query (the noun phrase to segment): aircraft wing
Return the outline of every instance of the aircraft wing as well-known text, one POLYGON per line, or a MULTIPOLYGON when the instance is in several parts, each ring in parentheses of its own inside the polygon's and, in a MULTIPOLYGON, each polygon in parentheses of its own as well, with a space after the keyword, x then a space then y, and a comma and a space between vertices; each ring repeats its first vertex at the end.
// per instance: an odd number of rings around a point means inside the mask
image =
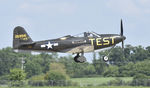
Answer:
POLYGON ((30 42, 28 43, 22 43, 18 45, 20 46, 31 46, 37 44, 34 42, 30 42))
POLYGON ((84 44, 86 45, 82 45, 72 48, 63 50, 63 52, 68 53, 77 53, 86 52, 90 52, 94 51, 94 46, 93 46, 90 44, 84 44))
POLYGON ((37 43, 34 42, 30 42, 26 43, 21 43, 21 45, 33 45, 37 43))

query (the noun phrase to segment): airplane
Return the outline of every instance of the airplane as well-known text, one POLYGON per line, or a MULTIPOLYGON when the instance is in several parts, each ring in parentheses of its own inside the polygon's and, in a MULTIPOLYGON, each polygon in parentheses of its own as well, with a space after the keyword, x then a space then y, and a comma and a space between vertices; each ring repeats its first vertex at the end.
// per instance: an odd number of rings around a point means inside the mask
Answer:
MULTIPOLYGON (((121 33, 119 34, 99 34, 95 32, 86 32, 82 33, 82 36, 73 36, 69 35, 54 39, 39 41, 33 41, 29 35, 27 33, 23 27, 19 26, 15 27, 13 33, 13 49, 22 50, 39 51, 54 52, 69 53, 76 54, 75 58, 74 56, 74 61, 78 63, 81 63, 86 62, 86 58, 84 57, 84 53, 91 52, 95 52, 93 51, 105 48, 114 46, 119 43, 122 42, 122 48, 124 48, 124 41, 126 38, 123 34, 123 24, 121 19, 121 33)), ((108 61, 108 56, 106 56, 102 59, 105 61, 108 61)))

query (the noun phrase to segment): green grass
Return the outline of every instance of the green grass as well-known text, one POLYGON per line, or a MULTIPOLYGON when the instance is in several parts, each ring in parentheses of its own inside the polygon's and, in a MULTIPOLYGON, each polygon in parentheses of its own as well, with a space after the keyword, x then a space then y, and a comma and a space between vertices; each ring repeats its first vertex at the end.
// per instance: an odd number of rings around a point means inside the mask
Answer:
MULTIPOLYGON (((101 86, 99 87, 10 87, 13 88, 150 88, 148 87, 138 87, 124 86, 101 86)), ((1 88, 10 88, 8 87, 0 87, 1 88)))
MULTIPOLYGON (((109 82, 109 81, 114 80, 117 78, 115 77, 105 77, 107 78, 103 77, 94 77, 92 78, 74 78, 70 79, 74 82, 80 83, 79 84, 80 86, 65 87, 50 87, 52 86, 46 87, 32 87, 28 86, 22 87, 10 87, 13 88, 150 88, 148 87, 140 87, 126 86, 95 86, 98 85, 109 82), (92 86, 86 87, 86 85, 89 85, 92 84, 92 86)), ((131 81, 132 81, 132 77, 121 77, 119 78, 126 82, 131 81)), ((1 88, 11 88, 9 87, 0 87, 1 88)))
MULTIPOLYGON (((76 82, 80 84, 81 85, 92 85, 90 84, 94 85, 98 85, 103 84, 105 83, 105 84, 110 81, 113 80, 117 79, 115 78, 117 77, 94 77, 92 78, 72 78, 71 80, 74 82, 76 82)), ((126 82, 131 81, 132 81, 132 77, 118 77, 121 79, 126 82)))

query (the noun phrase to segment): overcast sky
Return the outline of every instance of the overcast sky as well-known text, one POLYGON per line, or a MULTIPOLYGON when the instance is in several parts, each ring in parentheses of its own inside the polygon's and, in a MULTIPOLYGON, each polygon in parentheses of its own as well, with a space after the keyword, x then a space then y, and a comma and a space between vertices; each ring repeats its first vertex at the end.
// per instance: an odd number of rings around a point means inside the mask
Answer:
POLYGON ((120 21, 121 17, 123 19, 124 27, 124 34, 127 38, 125 42, 125 44, 130 44, 134 46, 141 45, 145 47, 150 45, 150 0, 0 0, 0 39, 1 43, 0 44, 0 48, 4 48, 8 46, 12 46, 12 41, 13 31, 14 27, 19 26, 20 26, 24 27, 29 34, 32 38, 32 39, 36 41, 39 40, 50 39, 59 37, 70 34, 73 35, 86 31, 94 31, 101 34, 102 33, 113 33, 117 34, 120 33, 120 21))

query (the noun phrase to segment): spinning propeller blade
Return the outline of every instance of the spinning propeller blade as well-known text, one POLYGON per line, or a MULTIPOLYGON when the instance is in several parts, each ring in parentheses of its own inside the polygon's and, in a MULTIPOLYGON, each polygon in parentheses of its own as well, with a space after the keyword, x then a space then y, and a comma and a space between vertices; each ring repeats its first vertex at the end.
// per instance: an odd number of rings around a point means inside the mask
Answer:
POLYGON ((123 37, 122 40, 122 48, 124 52, 124 42, 123 29, 123 23, 121 18, 121 31, 120 35, 123 37))
POLYGON ((123 23, 121 18, 121 31, 120 35, 123 36, 123 23))

